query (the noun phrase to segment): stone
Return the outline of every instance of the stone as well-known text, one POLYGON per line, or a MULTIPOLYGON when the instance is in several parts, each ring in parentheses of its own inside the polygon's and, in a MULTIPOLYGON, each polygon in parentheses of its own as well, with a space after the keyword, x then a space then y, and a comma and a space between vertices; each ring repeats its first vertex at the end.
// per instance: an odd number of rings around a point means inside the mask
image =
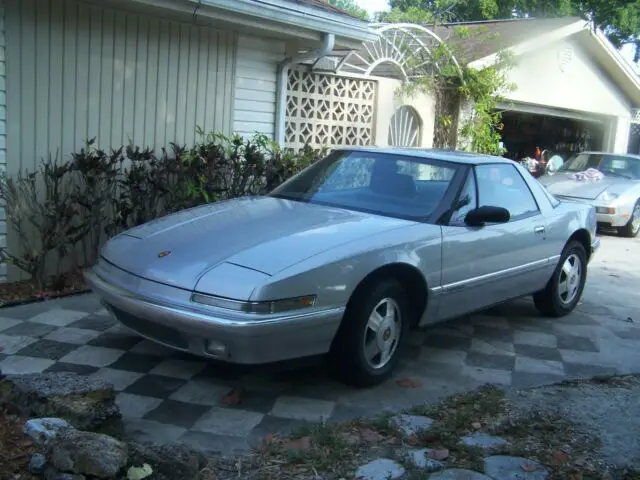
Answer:
POLYGON ((141 467, 146 463, 153 469, 153 480, 195 479, 199 478, 199 472, 207 465, 207 460, 202 453, 192 448, 185 445, 176 444, 172 445, 154 445, 135 443, 129 443, 129 464, 137 467, 141 467))
POLYGON ((438 460, 429 457, 430 449, 424 448, 426 449, 413 449, 408 451, 406 456, 408 461, 414 466, 429 472, 440 470, 444 468, 444 463, 438 460))
POLYGON ((535 461, 521 457, 496 455, 484 458, 484 472, 490 477, 502 480, 546 480, 549 476, 549 470, 541 464, 535 461))
POLYGON ((79 430, 96 431, 117 435, 122 433, 121 416, 115 401, 116 396, 112 385, 100 379, 71 373, 52 372, 48 373, 9 375, 0 381, 0 404, 12 404, 24 417, 51 417, 64 419, 79 430))
POLYGON ((358 468, 355 473, 356 480, 394 480, 402 478, 405 475, 406 471, 401 465, 394 461, 389 459, 381 458, 370 462, 358 468))
POLYGON ((405 436, 414 436, 424 430, 428 430, 433 425, 434 421, 428 417, 412 415, 400 414, 391 418, 391 424, 400 430, 405 436))
POLYGON ((48 457, 52 465, 61 471, 101 478, 114 478, 128 463, 128 449, 126 444, 112 437, 98 433, 81 431, 74 429, 70 429, 61 433, 50 441, 48 452, 48 457))
POLYGON ((44 480, 86 480, 85 476, 79 474, 75 474, 59 472, 58 470, 51 466, 47 466, 44 473, 44 480))
POLYGON ((34 453, 31 457, 29 463, 29 471, 34 474, 40 474, 44 472, 47 464, 46 458, 43 454, 39 453, 34 453))
POLYGON ((23 427, 23 431, 34 443, 38 448, 43 449, 47 447, 50 441, 60 433, 70 428, 73 428, 67 421, 59 418, 37 418, 28 420, 23 427))
MULTIPOLYGON (((447 469, 433 474, 429 476, 429 480, 494 480, 486 475, 471 470, 463 469, 447 469)), ((496 479, 503 480, 502 477, 496 477, 496 479)))
POLYGON ((510 442, 500 437, 494 436, 484 433, 479 432, 475 432, 462 438, 461 443, 467 446, 476 447, 480 448, 484 450, 489 450, 497 447, 509 445, 510 442))

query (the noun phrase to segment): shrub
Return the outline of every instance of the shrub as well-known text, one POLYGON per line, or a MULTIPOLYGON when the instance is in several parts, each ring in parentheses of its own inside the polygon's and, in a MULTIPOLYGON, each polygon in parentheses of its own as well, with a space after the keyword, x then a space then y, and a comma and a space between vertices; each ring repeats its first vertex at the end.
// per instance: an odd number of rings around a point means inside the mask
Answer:
POLYGON ((0 248, 0 261, 13 264, 30 275, 39 288, 44 287, 46 262, 50 252, 57 251, 63 257, 79 242, 82 246, 84 266, 94 263, 103 240, 126 229, 169 213, 211 202, 248 195, 260 195, 272 190, 288 178, 325 155, 327 151, 306 147, 298 152, 280 147, 263 134, 246 139, 237 135, 227 136, 215 133, 206 134, 199 129, 197 143, 190 147, 173 144, 159 152, 133 145, 107 151, 96 148, 94 139, 88 140, 80 151, 71 154, 71 160, 63 163, 50 156, 38 171, 0 179, 0 199, 5 200, 7 219, 20 241, 20 248, 14 253, 5 248, 0 248), (40 183, 45 186, 38 194, 40 183))
POLYGON ((46 277, 46 266, 53 252, 57 253, 59 259, 66 255, 69 249, 89 233, 90 225, 78 220, 78 210, 72 194, 70 173, 73 169, 70 162, 59 163, 57 154, 54 158, 50 154, 47 160, 43 159, 39 171, 29 172, 19 172, 14 179, 3 174, 0 180, 0 198, 4 203, 7 222, 18 237, 18 251, 14 253, 5 247, 0 248, 0 261, 7 264, 12 264, 28 274, 40 290, 44 288, 46 277))

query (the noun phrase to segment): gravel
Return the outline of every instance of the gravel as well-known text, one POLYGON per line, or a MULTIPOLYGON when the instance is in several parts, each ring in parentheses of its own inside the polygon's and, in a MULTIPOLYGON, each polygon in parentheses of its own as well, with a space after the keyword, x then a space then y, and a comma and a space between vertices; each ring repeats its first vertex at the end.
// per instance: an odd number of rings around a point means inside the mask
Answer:
POLYGON ((525 391, 509 393, 509 399, 515 410, 524 412, 534 410, 551 413, 557 412, 586 432, 590 432, 600 439, 601 445, 599 453, 602 461, 615 467, 640 469, 640 377, 631 377, 623 381, 601 382, 595 381, 551 386, 525 391))

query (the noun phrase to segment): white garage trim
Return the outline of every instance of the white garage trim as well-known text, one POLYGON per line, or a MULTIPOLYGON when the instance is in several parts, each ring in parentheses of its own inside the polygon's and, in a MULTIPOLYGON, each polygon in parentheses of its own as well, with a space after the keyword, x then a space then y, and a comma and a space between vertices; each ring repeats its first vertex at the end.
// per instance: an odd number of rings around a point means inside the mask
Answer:
POLYGON ((519 112, 564 118, 601 124, 611 119, 591 114, 554 108, 550 107, 527 104, 506 102, 502 102, 498 104, 498 110, 519 112))

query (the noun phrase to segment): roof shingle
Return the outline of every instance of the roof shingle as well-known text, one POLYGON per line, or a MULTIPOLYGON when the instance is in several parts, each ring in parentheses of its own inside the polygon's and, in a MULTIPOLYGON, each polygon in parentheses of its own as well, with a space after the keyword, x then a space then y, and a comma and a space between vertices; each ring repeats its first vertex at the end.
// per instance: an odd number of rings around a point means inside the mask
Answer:
POLYGON ((453 48, 460 62, 469 63, 535 38, 581 20, 577 17, 561 17, 559 18, 519 19, 445 24, 437 27, 433 30, 442 40, 453 48), (469 30, 469 34, 464 36, 457 35, 456 30, 459 26, 469 30))

